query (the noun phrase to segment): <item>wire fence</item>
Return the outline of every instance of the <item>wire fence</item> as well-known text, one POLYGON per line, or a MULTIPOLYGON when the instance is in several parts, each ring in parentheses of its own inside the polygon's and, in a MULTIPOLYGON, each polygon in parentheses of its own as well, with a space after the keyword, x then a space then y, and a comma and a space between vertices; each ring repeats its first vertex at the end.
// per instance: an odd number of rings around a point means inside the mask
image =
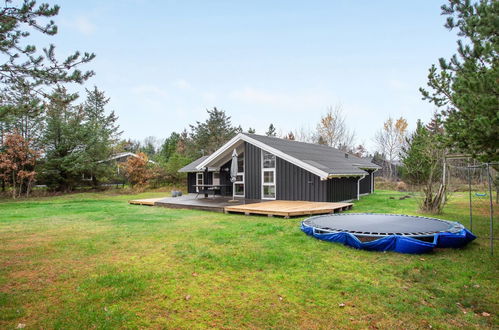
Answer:
POLYGON ((499 187, 499 163, 481 163, 467 156, 447 157, 445 164, 444 178, 447 184, 447 189, 450 199, 453 195, 461 200, 467 200, 469 212, 469 228, 472 232, 474 230, 483 238, 489 238, 490 250, 493 255, 494 248, 494 240, 498 238, 494 233, 494 225, 495 219, 499 213, 499 197, 498 193, 499 187))

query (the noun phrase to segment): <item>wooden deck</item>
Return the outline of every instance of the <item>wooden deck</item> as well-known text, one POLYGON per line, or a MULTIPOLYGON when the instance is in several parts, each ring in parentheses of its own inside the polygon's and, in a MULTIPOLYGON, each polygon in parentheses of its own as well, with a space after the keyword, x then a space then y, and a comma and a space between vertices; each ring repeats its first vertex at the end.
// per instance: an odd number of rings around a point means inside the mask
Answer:
POLYGON ((154 206, 157 201, 164 199, 165 198, 150 198, 152 199, 147 199, 129 200, 128 203, 130 204, 139 205, 154 206))
POLYGON ((336 203, 320 202, 298 201, 277 200, 275 201, 268 201, 243 205, 225 206, 225 213, 242 213, 246 215, 250 215, 254 214, 272 216, 282 216, 286 218, 297 216, 322 214, 335 213, 351 209, 353 204, 351 203, 336 203))
POLYGON ((271 201, 240 199, 233 201, 228 201, 232 198, 218 196, 205 198, 194 194, 189 194, 178 197, 173 197, 129 200, 130 204, 153 206, 160 206, 170 208, 192 209, 230 213, 241 213, 247 215, 256 215, 281 216, 286 218, 299 216, 320 214, 335 213, 351 209, 353 204, 351 203, 337 203, 281 200, 271 201))

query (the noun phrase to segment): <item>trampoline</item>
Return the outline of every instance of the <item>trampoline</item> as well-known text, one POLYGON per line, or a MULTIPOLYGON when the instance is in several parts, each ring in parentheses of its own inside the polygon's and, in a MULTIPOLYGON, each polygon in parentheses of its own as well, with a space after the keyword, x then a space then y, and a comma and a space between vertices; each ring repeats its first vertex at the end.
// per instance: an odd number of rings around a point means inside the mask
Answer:
POLYGON ((426 253, 432 251, 436 247, 460 247, 477 238, 461 224, 456 222, 426 217, 390 214, 356 213, 348 214, 335 214, 315 216, 306 219, 302 222, 301 229, 307 234, 322 240, 341 243, 355 248, 376 251, 393 251, 403 253, 426 253))

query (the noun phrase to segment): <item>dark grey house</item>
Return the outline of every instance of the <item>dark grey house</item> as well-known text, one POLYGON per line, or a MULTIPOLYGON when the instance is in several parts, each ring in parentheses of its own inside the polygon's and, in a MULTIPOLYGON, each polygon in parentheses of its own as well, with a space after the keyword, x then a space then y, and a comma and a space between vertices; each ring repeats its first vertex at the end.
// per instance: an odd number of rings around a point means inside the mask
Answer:
POLYGON ((373 172, 377 171, 380 167, 366 160, 327 146, 294 141, 278 138, 245 133, 240 133, 211 155, 201 157, 178 171, 188 173, 187 179, 188 191, 192 193, 196 192, 195 184, 212 184, 226 186, 224 194, 248 199, 295 200, 333 202, 357 199, 362 195, 372 193, 374 189, 374 183, 373 172), (238 172, 235 183, 231 183, 230 176, 231 156, 234 148, 238 155, 238 172))

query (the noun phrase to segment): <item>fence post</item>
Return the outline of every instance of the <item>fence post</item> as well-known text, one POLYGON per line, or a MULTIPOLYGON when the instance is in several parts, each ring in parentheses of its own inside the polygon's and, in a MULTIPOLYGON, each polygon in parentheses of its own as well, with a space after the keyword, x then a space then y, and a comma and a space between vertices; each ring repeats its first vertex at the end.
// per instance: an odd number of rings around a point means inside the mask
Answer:
POLYGON ((494 239, 493 234, 494 234, 493 229, 493 204, 492 189, 492 185, 490 171, 490 165, 491 164, 487 163, 487 175, 489 191, 490 212, 490 243, 491 255, 493 255, 493 247, 494 247, 493 243, 494 239))
POLYGON ((472 192, 471 181, 472 183, 471 174, 471 168, 469 162, 469 158, 468 160, 468 175, 469 193, 469 201, 470 219, 470 231, 473 231, 473 226, 472 215, 473 217, 472 208, 472 192))

